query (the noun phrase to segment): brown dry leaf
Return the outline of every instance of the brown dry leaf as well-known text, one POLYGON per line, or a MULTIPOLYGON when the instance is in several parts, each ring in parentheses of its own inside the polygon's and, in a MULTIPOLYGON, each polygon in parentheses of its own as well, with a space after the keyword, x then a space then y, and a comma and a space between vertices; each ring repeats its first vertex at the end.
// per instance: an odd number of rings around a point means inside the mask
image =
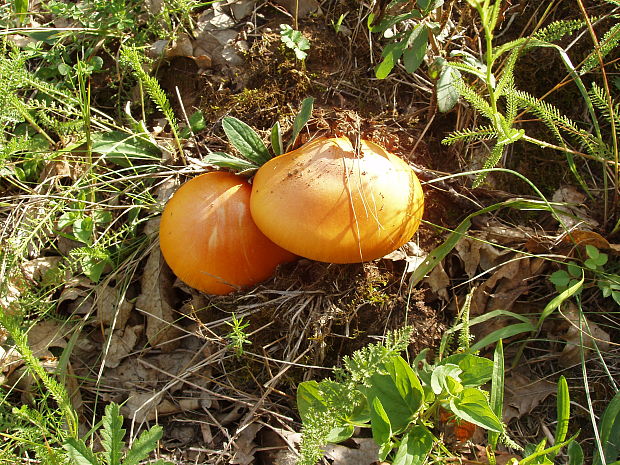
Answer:
POLYGON ((233 440, 234 453, 233 457, 229 463, 237 465, 249 465, 253 463, 255 459, 255 453, 257 446, 255 442, 256 435, 263 426, 257 423, 251 423, 238 434, 237 438, 233 440))
POLYGON ((556 212, 564 224, 564 226, 560 228, 564 231, 564 227, 570 230, 581 224, 581 230, 585 226, 590 229, 594 229, 598 227, 598 222, 589 216, 583 204, 586 199, 586 195, 580 192, 574 186, 564 186, 557 190, 552 197, 553 202, 560 202, 569 204, 555 207, 556 212))
POLYGON ((157 406, 162 402, 164 391, 152 391, 150 392, 132 392, 127 400, 121 408, 121 413, 125 416, 131 419, 138 424, 155 419, 158 415, 157 406))
POLYGON ((319 2, 316 0, 276 0, 276 3, 282 6, 288 10, 292 14, 296 14, 298 18, 302 18, 318 10, 319 8, 319 2))
POLYGON ((141 281, 141 293, 137 298, 135 306, 142 313, 146 315, 146 335, 149 343, 152 347, 159 346, 164 352, 169 352, 178 347, 178 340, 169 343, 167 342, 177 339, 181 333, 180 329, 173 326, 176 317, 176 313, 170 304, 173 300, 172 289, 175 277, 165 264, 159 248, 152 251, 147 260, 141 281))
POLYGON ((42 257, 27 261, 21 267, 24 274, 30 281, 39 281, 43 279, 47 273, 58 268, 59 263, 62 261, 62 257, 58 256, 52 256, 48 257, 42 257))
POLYGON ((57 306, 66 301, 73 301, 81 297, 86 297, 90 292, 93 287, 91 281, 87 277, 81 276, 69 278, 65 281, 63 289, 57 301, 57 306))
POLYGON ((440 262, 423 281, 429 285, 433 293, 440 297, 440 298, 448 302, 449 298, 447 289, 450 284, 450 279, 444 269, 443 265, 444 264, 440 262))
POLYGON ((133 305, 123 298, 119 304, 122 296, 118 290, 109 286, 102 286, 97 289, 96 296, 97 320, 102 325, 120 329, 123 329, 130 315, 133 305))
POLYGON ((70 331, 70 328, 61 326, 58 322, 50 320, 38 322, 27 332, 29 346, 32 351, 34 356, 38 358, 54 356, 47 350, 51 347, 65 348, 67 345, 65 337, 70 331))
MULTIPOLYGON (((114 330, 112 333, 111 339, 107 353, 105 354, 104 361, 106 367, 114 368, 119 366, 121 360, 127 357, 132 351, 140 335, 142 334, 144 327, 143 325, 135 325, 137 326, 126 327, 122 329, 114 330)), ((109 333, 111 329, 106 329, 106 341, 110 337, 109 333)))
POLYGON ((369 465, 374 464, 377 460, 379 448, 375 441, 371 438, 356 438, 352 440, 359 446, 356 448, 350 448, 343 445, 335 444, 328 445, 324 449, 326 457, 333 460, 332 465, 369 465))
POLYGON ((428 254, 415 242, 408 242, 400 248, 385 256, 382 258, 385 259, 395 261, 400 261, 404 260, 407 264, 405 273, 411 273, 420 265, 424 262, 428 254))
POLYGON ((518 373, 514 373, 505 379, 505 395, 503 417, 504 422, 508 423, 514 418, 520 418, 525 415, 528 414, 550 395, 556 392, 557 388, 556 384, 542 379, 532 381, 525 376, 518 373))
POLYGON ((565 234, 562 239, 563 244, 572 245, 591 245, 603 250, 610 249, 610 244, 604 237, 594 231, 582 230, 574 230, 569 233, 565 234))
POLYGON ((589 351, 597 347, 602 352, 609 350, 610 342, 610 335, 599 327, 596 323, 589 321, 586 317, 582 315, 580 320, 580 312, 576 305, 570 302, 565 309, 561 313, 564 318, 568 321, 569 327, 566 333, 561 337, 567 341, 567 343, 560 355, 559 362, 561 366, 566 367, 577 365, 581 362, 581 347, 584 347, 586 351, 585 358, 587 359, 589 351))

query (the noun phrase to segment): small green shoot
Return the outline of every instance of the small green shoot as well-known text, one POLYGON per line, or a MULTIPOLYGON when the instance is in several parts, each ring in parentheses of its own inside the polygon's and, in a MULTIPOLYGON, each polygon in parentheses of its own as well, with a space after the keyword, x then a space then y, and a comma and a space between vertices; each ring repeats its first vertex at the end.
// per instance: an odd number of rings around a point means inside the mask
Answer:
POLYGON ((228 332, 227 337, 230 341, 229 346, 233 349, 236 356, 239 357, 244 354, 244 345, 252 345, 245 330, 249 326, 249 322, 245 322, 242 317, 238 319, 233 312, 230 322, 229 320, 225 323, 230 327, 230 331, 228 332))
POLYGON ((306 51, 310 49, 310 41, 304 36, 302 32, 294 29, 289 25, 285 24, 281 24, 280 29, 281 41, 290 49, 295 53, 296 58, 302 61, 306 59, 307 55, 306 51))

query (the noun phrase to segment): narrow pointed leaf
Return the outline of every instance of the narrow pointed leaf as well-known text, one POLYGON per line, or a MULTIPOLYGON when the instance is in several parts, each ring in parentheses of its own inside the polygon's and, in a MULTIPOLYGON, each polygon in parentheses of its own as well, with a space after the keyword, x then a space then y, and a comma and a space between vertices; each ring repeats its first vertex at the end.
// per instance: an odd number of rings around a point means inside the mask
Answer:
POLYGON ((307 123, 311 117, 313 108, 314 98, 310 97, 304 99, 301 105, 301 108, 294 121, 293 126, 293 130, 290 141, 287 146, 287 151, 291 149, 301 131, 307 123))
POLYGON ((281 128, 279 122, 276 122, 273 126, 271 130, 270 139, 273 152, 277 156, 283 154, 283 144, 282 139, 281 128))
POLYGON ((212 165, 231 169, 239 173, 248 172, 248 171, 257 170, 259 166, 247 160, 222 152, 211 152, 204 157, 203 161, 212 165))
MULTIPOLYGON (((503 344, 502 340, 499 340, 496 346, 494 353, 493 368, 491 380, 490 407, 498 418, 502 418, 503 412, 504 390, 504 363, 503 344)), ((494 451, 496 447, 499 437, 499 433, 492 431, 488 431, 488 441, 494 451)))
MULTIPOLYGON (((564 441, 567 435, 570 417, 570 396, 567 382, 565 377, 561 376, 558 381, 557 398, 557 424, 555 434, 555 443, 560 443, 564 441)), ((552 459, 555 457, 556 453, 549 455, 552 459)))

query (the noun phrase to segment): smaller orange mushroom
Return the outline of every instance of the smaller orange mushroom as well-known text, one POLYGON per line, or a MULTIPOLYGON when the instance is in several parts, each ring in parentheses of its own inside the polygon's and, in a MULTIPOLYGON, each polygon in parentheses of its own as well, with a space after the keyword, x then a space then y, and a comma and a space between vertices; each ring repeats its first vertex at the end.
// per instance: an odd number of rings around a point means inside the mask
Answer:
POLYGON ((162 254, 175 275, 189 286, 210 294, 227 294, 238 288, 256 284, 270 277, 278 265, 295 259, 294 255, 274 244, 256 226, 251 216, 249 207, 251 187, 245 179, 227 172, 211 172, 196 177, 182 185, 165 206, 161 220, 159 237, 162 254))

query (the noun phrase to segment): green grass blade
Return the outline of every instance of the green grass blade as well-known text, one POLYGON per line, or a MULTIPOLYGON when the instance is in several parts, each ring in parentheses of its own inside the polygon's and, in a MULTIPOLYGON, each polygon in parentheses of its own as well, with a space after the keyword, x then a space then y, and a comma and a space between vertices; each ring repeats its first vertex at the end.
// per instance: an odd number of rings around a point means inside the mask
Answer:
MULTIPOLYGON (((501 339, 497 343, 494 353, 493 366, 493 370, 491 382, 490 405, 497 418, 501 419, 502 417, 504 393, 504 364, 503 343, 501 339)), ((495 450, 500 434, 493 431, 488 431, 488 441, 493 451, 495 450)))
MULTIPOLYGON (((601 419, 599 427, 600 440, 605 457, 605 462, 608 464, 613 461, 617 461, 620 456, 620 392, 618 392, 610 402, 606 408, 601 419)), ((593 461, 594 465, 601 465, 603 462, 597 449, 593 461)))
POLYGON ((577 293, 582 287, 584 283, 584 276, 582 271, 582 279, 561 293, 549 302, 543 310, 539 318, 537 325, 537 329, 540 329, 546 318, 551 315, 554 311, 560 307, 563 302, 577 293))

